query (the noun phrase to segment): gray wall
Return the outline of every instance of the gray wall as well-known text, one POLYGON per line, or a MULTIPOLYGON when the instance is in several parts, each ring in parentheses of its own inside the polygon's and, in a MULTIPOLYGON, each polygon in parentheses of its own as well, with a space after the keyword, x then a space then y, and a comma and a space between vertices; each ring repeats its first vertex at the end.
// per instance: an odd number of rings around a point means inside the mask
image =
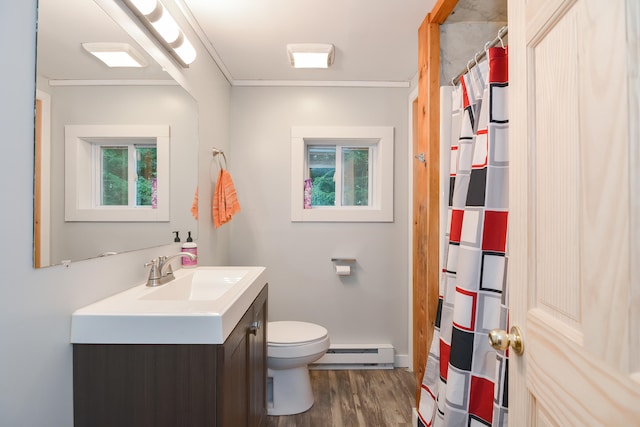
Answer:
POLYGON ((233 264, 263 265, 267 267, 270 286, 269 320, 298 320, 315 322, 328 328, 333 343, 391 343, 402 356, 408 354, 408 270, 410 263, 408 256, 408 193, 407 88, 273 87, 269 88, 233 87, 232 92, 230 169, 243 209, 231 222, 231 260, 233 264), (394 223, 291 223, 290 218, 290 130, 292 126, 391 126, 395 128, 394 181, 394 223), (338 277, 333 271, 332 257, 352 257, 358 259, 351 277, 338 277))
MULTIPOLYGON (((173 252, 178 248, 168 246, 100 259, 72 263, 68 269, 60 266, 36 270, 32 268, 33 150, 36 0, 26 0, 17 2, 2 2, 0 8, 0 40, 20 42, 3 43, 3 59, 0 65, 0 149, 3 153, 0 171, 0 199, 3 207, 0 225, 0 356, 0 425, 14 427, 68 427, 73 425, 72 392, 72 350, 69 340, 71 313, 78 308, 142 282, 148 271, 141 266, 152 257, 173 252)), ((229 85, 207 55, 201 54, 185 75, 191 93, 197 95, 200 116, 208 119, 199 121, 200 135, 208 144, 215 140, 227 145, 228 131, 229 85)), ((213 232, 206 217, 199 226, 201 262, 214 265, 226 263, 228 259, 226 248, 228 240, 227 231, 213 232)), ((209 180, 206 173, 200 175, 200 184, 205 185, 209 180)), ((203 207, 207 198, 202 196, 203 207)))

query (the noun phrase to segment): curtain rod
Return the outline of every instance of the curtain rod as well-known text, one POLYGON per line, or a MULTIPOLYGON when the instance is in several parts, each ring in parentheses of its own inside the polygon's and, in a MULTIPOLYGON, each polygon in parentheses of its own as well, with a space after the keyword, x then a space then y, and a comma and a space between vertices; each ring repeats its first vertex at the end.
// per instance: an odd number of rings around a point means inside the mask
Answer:
POLYGON ((483 50, 477 52, 471 60, 467 62, 466 68, 464 69, 453 78, 450 80, 453 86, 457 85, 460 80, 464 75, 468 73, 470 69, 486 56, 488 48, 495 46, 499 43, 504 47, 502 38, 508 34, 508 26, 504 26, 499 29, 497 36, 492 40, 485 44, 483 50))

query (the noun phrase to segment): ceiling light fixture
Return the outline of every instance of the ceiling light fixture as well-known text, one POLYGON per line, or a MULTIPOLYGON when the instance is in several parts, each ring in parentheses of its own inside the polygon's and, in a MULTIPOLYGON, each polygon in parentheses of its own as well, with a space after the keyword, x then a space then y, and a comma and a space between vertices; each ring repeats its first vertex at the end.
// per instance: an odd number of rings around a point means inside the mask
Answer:
POLYGON ((82 47, 88 52, 95 56, 109 67, 145 67, 148 65, 141 54, 135 49, 127 43, 81 43, 82 47))
POLYGON ((287 52, 291 66, 295 68, 327 68, 334 63, 334 48, 333 44, 287 44, 287 52))
POLYGON ((125 0, 124 2, 129 8, 160 42, 175 59, 185 68, 195 60, 196 56, 196 50, 184 34, 175 20, 164 6, 157 0, 125 0))

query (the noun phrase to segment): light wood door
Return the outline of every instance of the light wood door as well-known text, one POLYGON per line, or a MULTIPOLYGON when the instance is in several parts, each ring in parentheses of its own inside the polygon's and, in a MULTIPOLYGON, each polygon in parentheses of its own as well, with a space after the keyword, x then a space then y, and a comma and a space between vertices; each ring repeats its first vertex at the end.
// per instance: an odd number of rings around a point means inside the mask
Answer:
POLYGON ((509 424, 520 426, 640 426, 640 381, 633 375, 640 370, 639 321, 640 237, 638 231, 640 208, 639 179, 638 38, 640 4, 637 0, 509 0, 510 108, 510 166, 509 281, 510 323, 523 328, 525 355, 510 357, 509 424))
POLYGON ((41 268, 41 235, 42 207, 41 203, 42 193, 41 189, 42 175, 42 100, 36 98, 35 105, 35 124, 34 169, 34 232, 34 268, 41 268))

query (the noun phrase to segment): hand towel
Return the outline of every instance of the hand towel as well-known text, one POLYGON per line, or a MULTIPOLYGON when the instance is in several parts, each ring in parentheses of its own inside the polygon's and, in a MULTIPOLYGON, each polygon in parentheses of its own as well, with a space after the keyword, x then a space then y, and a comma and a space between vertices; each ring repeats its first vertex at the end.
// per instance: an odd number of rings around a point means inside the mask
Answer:
POLYGON ((240 205, 238 201, 236 192, 230 173, 225 169, 221 168, 215 188, 213 199, 212 213, 214 224, 214 228, 217 228, 223 224, 231 220, 234 214, 240 211, 240 205))
POLYGON ((197 221, 198 219, 198 187, 196 187, 194 198, 191 209, 191 212, 193 216, 197 221))

